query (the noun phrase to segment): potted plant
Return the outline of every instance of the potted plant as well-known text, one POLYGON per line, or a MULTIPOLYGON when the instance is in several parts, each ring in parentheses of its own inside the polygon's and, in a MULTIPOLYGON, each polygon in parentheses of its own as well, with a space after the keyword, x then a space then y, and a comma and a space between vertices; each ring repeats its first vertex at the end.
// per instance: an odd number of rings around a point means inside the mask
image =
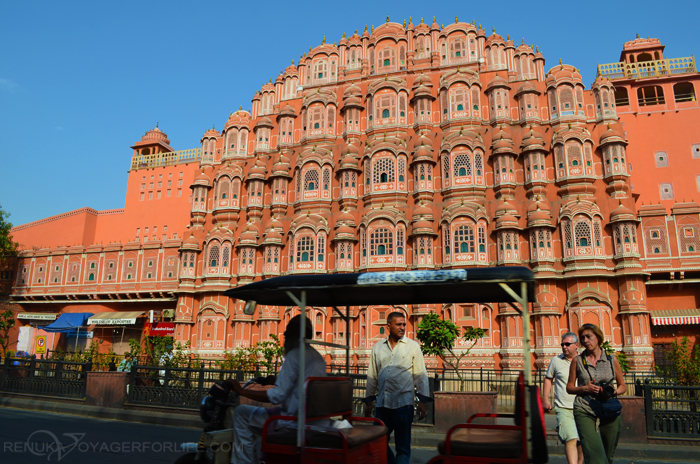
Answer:
POLYGON ((421 319, 416 332, 416 337, 421 343, 421 348, 424 355, 438 356, 444 364, 454 370, 460 387, 458 392, 449 392, 443 391, 435 392, 435 427, 437 432, 445 432, 453 425, 464 422, 474 413, 497 413, 497 392, 464 392, 466 378, 459 368, 460 361, 467 356, 471 350, 485 334, 485 330, 478 327, 467 327, 460 336, 460 328, 449 320, 444 320, 434 313, 429 313, 421 319), (455 343, 460 337, 466 343, 467 349, 455 351, 455 343))

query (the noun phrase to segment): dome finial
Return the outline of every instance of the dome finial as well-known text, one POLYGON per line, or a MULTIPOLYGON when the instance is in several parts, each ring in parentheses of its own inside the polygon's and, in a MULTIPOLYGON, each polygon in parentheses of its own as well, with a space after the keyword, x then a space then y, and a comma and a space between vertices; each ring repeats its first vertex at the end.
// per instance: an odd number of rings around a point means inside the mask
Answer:
POLYGON ((639 39, 640 39, 639 33, 636 33, 636 38, 639 39))
POLYGON ((326 37, 324 36, 323 35, 322 44, 325 44, 326 42, 326 37))
POLYGON ((403 23, 403 27, 405 30, 406 26, 406 21, 404 18, 403 23))
POLYGON ((157 130, 159 126, 159 124, 157 121, 156 128, 157 130))
POLYGON ((372 25, 371 28, 371 32, 373 35, 374 31, 374 25, 372 25))
POLYGON ((525 41, 523 36, 522 41, 522 45, 525 45, 525 41))
POLYGON ((424 22, 423 16, 422 18, 421 16, 421 20, 420 24, 423 24, 424 22))
POLYGON ((458 22, 458 18, 459 17, 455 16, 455 24, 459 23, 458 22))
POLYGON ((496 26, 492 27, 492 33, 496 34, 495 33, 495 27, 496 26))
POLYGON ((539 53, 539 49, 537 45, 536 48, 536 52, 539 53))
POLYGON ((390 20, 389 17, 389 15, 387 15, 386 20, 387 25, 388 24, 390 20))

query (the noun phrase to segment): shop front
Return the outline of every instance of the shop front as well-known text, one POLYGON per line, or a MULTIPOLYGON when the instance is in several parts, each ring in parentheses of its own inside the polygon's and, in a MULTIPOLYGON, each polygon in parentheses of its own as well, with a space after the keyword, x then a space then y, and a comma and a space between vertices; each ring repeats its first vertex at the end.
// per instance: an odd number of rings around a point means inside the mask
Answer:
POLYGON ((666 367, 671 367, 672 362, 669 356, 673 342, 680 342, 683 337, 688 337, 692 347, 700 342, 700 308, 692 308, 690 309, 678 309, 656 310, 650 311, 650 316, 652 327, 651 331, 652 335, 655 366, 663 368, 666 367))
POLYGON ((142 335, 144 331, 145 311, 123 311, 119 312, 105 312, 97 313, 88 319, 87 323, 92 329, 94 335, 105 348, 111 348, 115 353, 120 355, 129 351, 129 340, 135 340, 140 343, 142 335))
POLYGON ((56 341, 54 334, 49 334, 41 329, 56 320, 57 315, 52 313, 26 312, 20 312, 16 315, 19 325, 19 329, 16 350, 18 352, 22 351, 30 355, 36 355, 39 357, 45 353, 49 347, 53 347, 56 341))

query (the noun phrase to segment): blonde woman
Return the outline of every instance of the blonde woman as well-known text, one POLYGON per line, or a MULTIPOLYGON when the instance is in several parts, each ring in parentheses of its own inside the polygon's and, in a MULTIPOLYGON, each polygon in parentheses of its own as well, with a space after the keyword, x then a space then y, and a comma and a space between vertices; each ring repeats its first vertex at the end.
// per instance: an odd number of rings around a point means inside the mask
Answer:
POLYGON ((612 464, 614 453, 618 443, 621 429, 621 419, 619 408, 614 417, 609 417, 600 409, 604 403, 619 404, 615 397, 626 392, 626 386, 619 363, 614 355, 607 356, 601 347, 604 337, 600 328, 592 324, 584 324, 578 331, 580 342, 585 349, 571 364, 568 381, 566 389, 568 393, 577 395, 574 401, 574 416, 586 464, 612 464), (614 380, 617 387, 611 386, 614 380))

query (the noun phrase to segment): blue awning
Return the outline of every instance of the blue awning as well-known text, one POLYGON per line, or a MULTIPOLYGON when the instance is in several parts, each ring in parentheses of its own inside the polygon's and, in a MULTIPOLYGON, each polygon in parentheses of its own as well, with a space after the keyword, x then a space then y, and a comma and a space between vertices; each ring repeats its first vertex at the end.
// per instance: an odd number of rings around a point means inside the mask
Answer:
POLYGON ((85 313, 67 313, 61 314, 57 320, 46 326, 42 327, 42 330, 52 333, 67 333, 77 328, 85 326, 86 321, 94 314, 87 312, 85 313))

